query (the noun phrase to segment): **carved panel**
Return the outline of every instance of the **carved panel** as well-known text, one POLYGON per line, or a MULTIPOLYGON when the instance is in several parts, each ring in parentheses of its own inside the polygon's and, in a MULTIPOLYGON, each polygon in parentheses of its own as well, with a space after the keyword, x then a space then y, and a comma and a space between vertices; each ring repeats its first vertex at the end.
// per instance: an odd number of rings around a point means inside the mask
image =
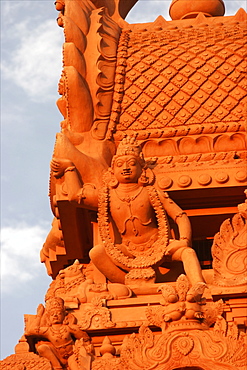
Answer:
POLYGON ((165 369, 170 370, 183 368, 197 368, 207 370, 213 369, 222 370, 244 370, 246 364, 245 360, 246 356, 246 337, 243 333, 239 333, 236 324, 228 325, 221 316, 213 329, 205 331, 201 330, 175 331, 162 334, 154 335, 148 327, 142 326, 139 331, 139 334, 133 334, 125 338, 120 349, 120 360, 110 355, 107 360, 97 358, 93 365, 93 369, 102 369, 135 370, 150 369, 161 370, 165 369))
POLYGON ((215 236, 212 248, 213 261, 214 277, 214 281, 216 285, 225 286, 234 286, 246 284, 247 280, 247 227, 246 223, 247 213, 247 204, 245 200, 245 203, 238 205, 239 213, 235 214, 232 219, 225 220, 221 226, 220 231, 215 236))

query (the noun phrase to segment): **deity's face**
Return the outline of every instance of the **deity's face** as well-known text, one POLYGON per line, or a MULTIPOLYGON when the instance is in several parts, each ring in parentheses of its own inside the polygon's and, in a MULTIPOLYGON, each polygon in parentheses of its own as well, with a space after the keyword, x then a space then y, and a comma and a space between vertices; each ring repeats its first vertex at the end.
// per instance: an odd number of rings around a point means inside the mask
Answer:
POLYGON ((136 156, 130 155, 124 155, 116 158, 114 162, 113 169, 114 174, 119 183, 137 183, 140 176, 142 172, 142 167, 136 156))
POLYGON ((65 317, 64 310, 58 308, 54 308, 50 310, 49 313, 50 324, 59 324, 63 323, 63 321, 65 317))

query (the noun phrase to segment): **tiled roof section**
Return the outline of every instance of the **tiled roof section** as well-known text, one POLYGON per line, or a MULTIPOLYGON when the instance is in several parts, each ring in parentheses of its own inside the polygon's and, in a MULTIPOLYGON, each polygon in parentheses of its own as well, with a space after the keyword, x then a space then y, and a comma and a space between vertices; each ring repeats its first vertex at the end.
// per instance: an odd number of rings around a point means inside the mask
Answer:
POLYGON ((118 101, 120 116, 116 127, 117 131, 161 130, 166 127, 223 122, 238 122, 243 119, 246 111, 246 74, 247 66, 246 57, 247 53, 246 40, 247 27, 245 22, 232 22, 209 24, 203 23, 186 28, 170 27, 150 31, 133 31, 125 32, 125 36, 121 38, 119 47, 121 60, 125 57, 125 72, 125 76, 121 106, 118 101))

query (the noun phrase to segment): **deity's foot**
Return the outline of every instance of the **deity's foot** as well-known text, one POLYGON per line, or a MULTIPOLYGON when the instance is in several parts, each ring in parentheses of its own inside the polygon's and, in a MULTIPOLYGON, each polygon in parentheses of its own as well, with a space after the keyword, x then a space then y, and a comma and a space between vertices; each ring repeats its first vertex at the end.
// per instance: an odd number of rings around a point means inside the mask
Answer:
POLYGON ((109 292, 113 295, 113 299, 124 299, 129 298, 132 296, 132 292, 130 288, 129 288, 125 285, 117 283, 111 283, 110 285, 109 283, 107 287, 109 292))
POLYGON ((125 284, 128 285, 140 285, 151 284, 155 283, 156 275, 154 270, 152 267, 148 267, 146 268, 134 268, 132 269, 126 274, 125 279, 125 284))
POLYGON ((207 287, 206 283, 202 282, 198 282, 190 288, 186 296, 186 300, 189 302, 200 302, 205 289, 207 287))

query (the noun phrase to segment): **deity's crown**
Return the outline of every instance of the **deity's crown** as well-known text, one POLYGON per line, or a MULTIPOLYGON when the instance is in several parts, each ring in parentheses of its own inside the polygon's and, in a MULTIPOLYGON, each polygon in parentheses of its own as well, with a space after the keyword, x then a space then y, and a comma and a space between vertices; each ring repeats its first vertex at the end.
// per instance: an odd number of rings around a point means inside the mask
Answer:
POLYGON ((143 158, 142 150, 135 137, 133 137, 127 136, 123 138, 121 142, 120 142, 116 152, 116 156, 130 155, 134 155, 134 156, 143 158))
POLYGON ((47 300, 46 305, 46 309, 48 310, 57 309, 64 310, 64 302, 62 298, 58 297, 53 297, 55 298, 51 298, 47 300))

